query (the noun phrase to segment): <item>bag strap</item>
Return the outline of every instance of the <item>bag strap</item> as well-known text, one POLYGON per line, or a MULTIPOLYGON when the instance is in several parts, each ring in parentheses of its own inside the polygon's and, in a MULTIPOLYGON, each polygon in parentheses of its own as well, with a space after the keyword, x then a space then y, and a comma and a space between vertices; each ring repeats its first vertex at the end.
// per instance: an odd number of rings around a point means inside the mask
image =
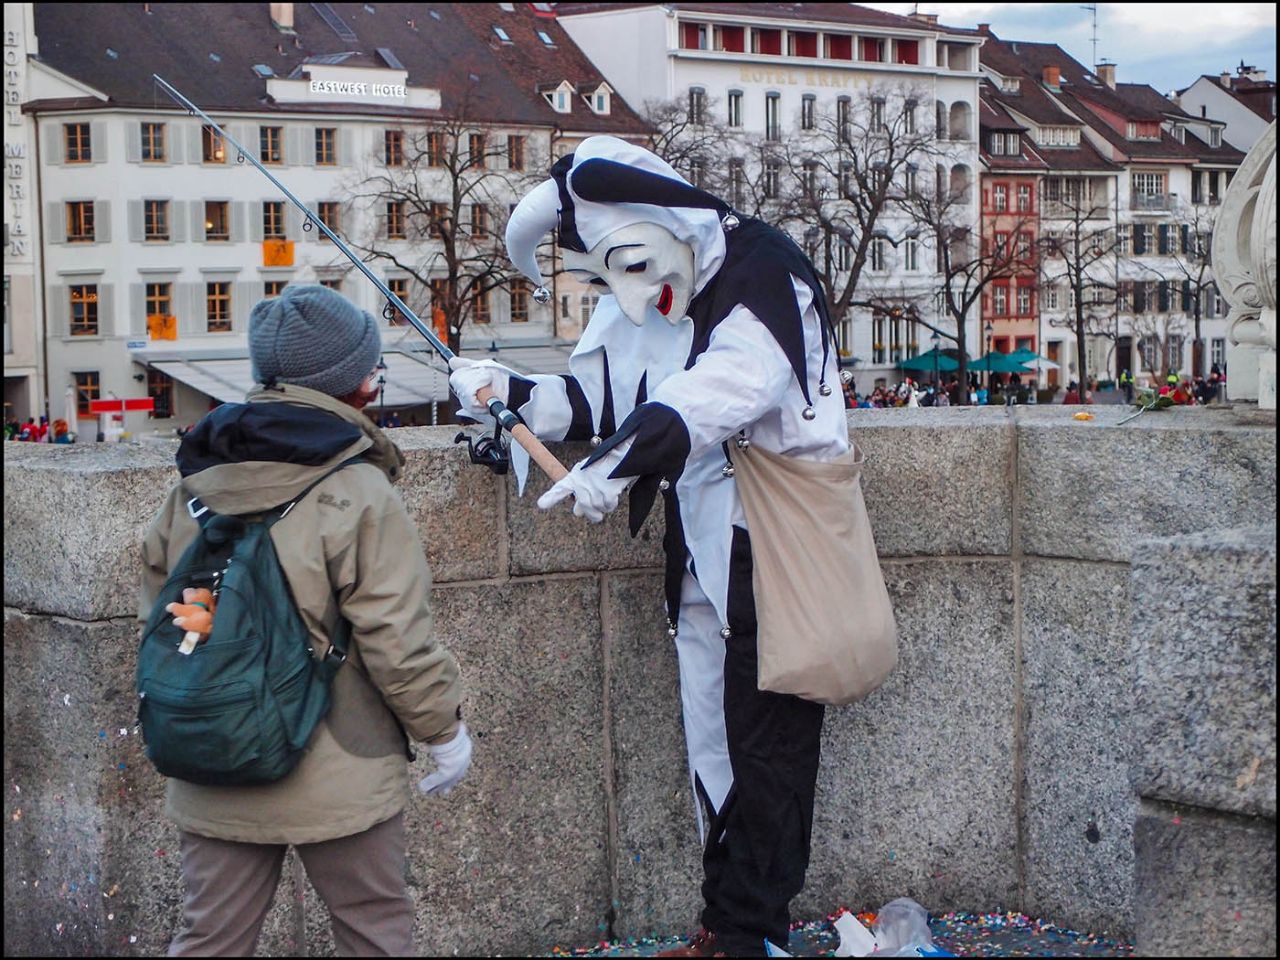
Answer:
MULTIPOLYGON (((297 503, 303 499, 323 481, 348 466, 367 461, 363 455, 355 455, 325 472, 290 501, 265 512, 263 523, 268 530, 287 515, 297 503)), ((327 674, 330 680, 347 659, 347 643, 350 628, 348 623, 339 613, 339 622, 329 639, 330 645, 320 664, 327 674)), ((219 515, 212 511, 197 498, 188 499, 187 508, 190 516, 197 521, 202 530, 219 515)))

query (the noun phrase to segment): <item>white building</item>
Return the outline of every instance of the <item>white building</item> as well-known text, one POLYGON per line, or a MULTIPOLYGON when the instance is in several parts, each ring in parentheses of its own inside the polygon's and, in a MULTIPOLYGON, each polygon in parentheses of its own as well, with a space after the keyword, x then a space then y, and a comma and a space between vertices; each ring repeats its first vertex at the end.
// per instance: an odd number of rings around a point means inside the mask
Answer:
POLYGON ((23 421, 45 415, 43 309, 41 285, 38 280, 41 268, 35 168, 36 158, 35 124, 23 115, 20 104, 30 97, 31 78, 23 66, 36 47, 30 4, 4 4, 5 105, 4 146, 5 155, 4 240, 4 334, 5 418, 23 421))
POLYGON ((1242 63, 1234 77, 1225 71, 1217 77, 1201 76, 1190 86, 1172 94, 1170 98, 1189 115, 1200 118, 1215 118, 1224 122, 1223 138, 1232 146, 1245 153, 1256 143, 1276 116, 1276 83, 1266 79, 1266 71, 1242 63))
MULTIPOLYGON (((576 4, 556 5, 562 27, 609 78, 618 93, 638 108, 651 103, 704 101, 720 111, 727 126, 745 140, 803 141, 805 125, 814 116, 837 116, 843 102, 909 90, 920 123, 944 141, 947 181, 972 196, 977 168, 978 49, 984 39, 972 31, 955 31, 936 24, 936 17, 907 18, 847 4, 576 4)), ((950 321, 937 321, 935 255, 926 244, 907 238, 908 221, 889 215, 877 225, 878 240, 860 280, 859 295, 914 306, 930 321, 954 328, 950 321)), ((889 312, 854 306, 849 316, 834 317, 843 351, 857 359, 854 370, 859 391, 901 377, 895 363, 929 350, 928 330, 910 321, 909 311, 889 312)), ((976 315, 968 343, 975 344, 976 315)), ((972 203, 972 221, 976 226, 977 204, 972 203)))
MULTIPOLYGON (((483 186, 458 206, 457 250, 497 249, 506 212, 547 169, 559 142, 602 132, 635 135, 639 121, 539 5, 477 4, 427 9, 414 4, 26 5, 41 51, 28 60, 22 110, 32 123, 36 164, 50 395, 58 417, 67 385, 75 386, 81 438, 93 439, 100 426, 87 412, 91 398, 153 398, 156 412, 125 413, 117 429, 170 431, 199 419, 214 402, 239 400, 252 383, 245 331, 251 306, 291 283, 325 283, 378 316, 386 305, 381 294, 285 196, 201 121, 180 108, 150 79, 157 73, 203 109, 338 235, 387 254, 369 261, 374 273, 442 335, 432 306, 442 294, 446 250, 435 223, 452 217, 450 176, 428 130, 457 129, 462 157, 485 166, 483 186), (408 176, 430 213, 392 207, 369 179, 408 176), (574 90, 567 102, 539 88, 564 83, 574 90)), ((477 295, 462 331, 463 347, 501 349, 504 360, 524 369, 563 368, 567 351, 552 307, 536 304, 521 281, 477 295)), ((448 397, 444 368, 415 330, 387 321, 385 406, 411 408, 426 421, 448 397)))

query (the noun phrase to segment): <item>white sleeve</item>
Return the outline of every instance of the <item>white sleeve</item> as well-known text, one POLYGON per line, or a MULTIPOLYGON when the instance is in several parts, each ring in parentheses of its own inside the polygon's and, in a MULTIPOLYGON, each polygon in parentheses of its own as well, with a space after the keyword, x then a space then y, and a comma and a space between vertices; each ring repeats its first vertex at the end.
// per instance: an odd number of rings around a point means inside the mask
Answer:
POLYGON ((510 408, 519 415, 534 434, 545 440, 585 439, 592 434, 592 412, 580 386, 574 378, 555 375, 531 375, 517 374, 512 379, 508 394, 510 408))
POLYGON ((693 367, 670 376, 653 391, 649 400, 669 407, 679 415, 688 430, 691 458, 731 437, 780 404, 795 374, 773 335, 746 307, 738 305, 713 330, 707 350, 698 356, 693 367))

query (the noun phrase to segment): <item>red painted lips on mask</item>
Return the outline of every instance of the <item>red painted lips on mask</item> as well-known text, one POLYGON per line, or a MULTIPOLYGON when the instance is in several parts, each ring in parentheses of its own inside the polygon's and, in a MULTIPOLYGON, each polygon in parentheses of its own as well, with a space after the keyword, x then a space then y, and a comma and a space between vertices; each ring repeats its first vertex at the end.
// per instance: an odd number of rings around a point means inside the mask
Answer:
POLYGON ((664 316, 668 314, 673 304, 674 297, 672 289, 669 284, 664 284, 656 305, 657 310, 664 316))

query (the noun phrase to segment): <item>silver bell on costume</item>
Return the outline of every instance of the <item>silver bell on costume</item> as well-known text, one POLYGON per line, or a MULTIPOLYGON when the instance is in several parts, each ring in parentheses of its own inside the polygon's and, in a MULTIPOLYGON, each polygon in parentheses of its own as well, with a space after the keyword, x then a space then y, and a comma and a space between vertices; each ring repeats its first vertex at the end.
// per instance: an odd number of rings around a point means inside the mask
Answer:
POLYGON ((816 417, 816 413, 812 406, 806 406, 802 411, 802 418, 807 421, 813 421, 816 417))

